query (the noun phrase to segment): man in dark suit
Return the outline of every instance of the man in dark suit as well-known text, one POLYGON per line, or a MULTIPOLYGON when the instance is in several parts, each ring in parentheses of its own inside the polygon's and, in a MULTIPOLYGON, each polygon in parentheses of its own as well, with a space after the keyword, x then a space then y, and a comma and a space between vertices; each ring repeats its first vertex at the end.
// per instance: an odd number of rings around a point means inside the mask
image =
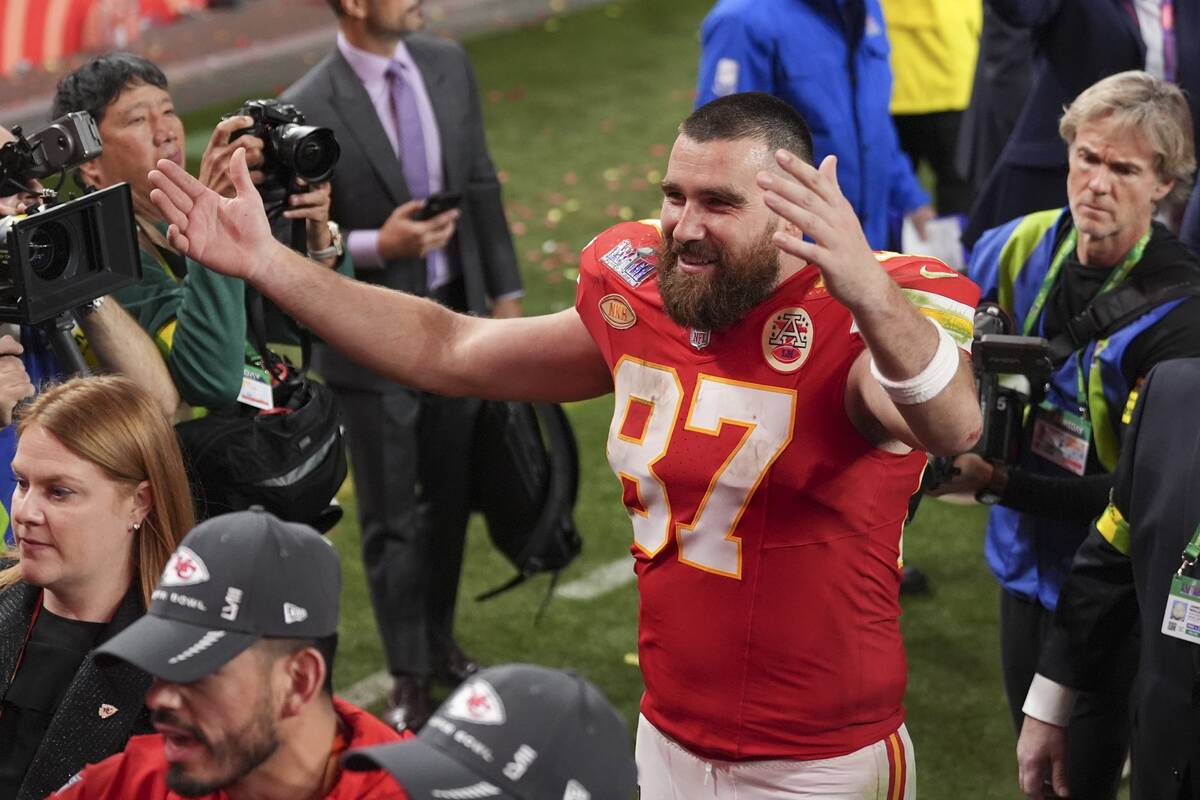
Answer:
POLYGON ((988 5, 1004 23, 1031 31, 1035 50, 1034 83, 1011 135, 970 211, 963 242, 971 247, 983 232, 1023 214, 1066 203, 1067 151, 1058 133, 1058 122, 1063 110, 1080 92, 1104 77, 1128 70, 1143 70, 1177 84, 1188 92, 1194 124, 1200 117, 1200 59, 1193 44, 1200 35, 1200 5, 1192 0, 1163 0, 1132 3, 1125 0, 988 0, 988 5))
MULTIPOLYGON (((359 280, 430 297, 455 310, 498 316, 519 316, 520 277, 502 205, 499 183, 487 149, 475 77, 465 53, 456 44, 417 33, 422 23, 419 0, 329 0, 341 26, 336 49, 282 95, 301 109, 310 124, 332 127, 343 150, 333 183, 332 215, 343 227, 359 280), (422 221, 415 217, 427 197, 439 191, 461 192, 461 205, 422 221)), ((399 727, 419 728, 432 712, 428 683, 435 676, 456 683, 478 668, 452 639, 452 624, 468 513, 468 457, 478 400, 434 396, 395 384, 360 367, 332 348, 318 347, 313 362, 334 389, 345 411, 369 586, 390 672, 395 677, 388 720, 399 727)))
POLYGON ((1152 370, 1143 386, 1125 442, 1110 503, 1079 550, 1061 594, 1053 626, 1024 706, 1026 716, 1018 745, 1021 787, 1027 797, 1041 799, 1045 780, 1058 795, 1066 795, 1066 729, 1062 726, 1077 690, 1090 688, 1104 680, 1124 639, 1140 625, 1140 650, 1133 702, 1131 797, 1136 800, 1195 800, 1200 797, 1200 599, 1195 561, 1200 540, 1200 497, 1194 488, 1200 483, 1200 421, 1194 399, 1200 390, 1200 358, 1167 361, 1152 370))

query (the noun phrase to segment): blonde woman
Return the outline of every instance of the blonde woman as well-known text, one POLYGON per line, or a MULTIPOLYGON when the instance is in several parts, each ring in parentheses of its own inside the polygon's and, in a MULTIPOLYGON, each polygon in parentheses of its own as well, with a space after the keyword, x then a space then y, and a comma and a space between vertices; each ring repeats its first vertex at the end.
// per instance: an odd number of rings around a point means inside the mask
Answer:
POLYGON ((17 414, 18 446, 12 465, 16 486, 11 503, 15 545, 0 575, 0 798, 40 798, 58 788, 85 765, 122 750, 129 736, 150 730, 143 699, 152 679, 127 665, 97 667, 89 652, 141 616, 174 548, 194 522, 191 495, 174 432, 160 406, 141 387, 126 378, 107 376, 74 379, 48 389, 17 414))

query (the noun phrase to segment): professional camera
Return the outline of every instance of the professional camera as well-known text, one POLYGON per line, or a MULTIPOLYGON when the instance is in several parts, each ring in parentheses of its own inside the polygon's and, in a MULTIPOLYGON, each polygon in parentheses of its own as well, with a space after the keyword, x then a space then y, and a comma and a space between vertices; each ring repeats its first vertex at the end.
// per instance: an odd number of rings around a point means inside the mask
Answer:
POLYGON ((30 180, 38 180, 73 168, 100 155, 102 148, 99 132, 91 115, 85 112, 72 112, 53 121, 45 128, 27 137, 22 136, 19 126, 13 132, 16 139, 0 148, 0 197, 25 191, 25 183, 30 180))
MULTIPOLYGON (((0 321, 34 325, 51 320, 61 314, 140 279, 140 266, 129 186, 122 184, 59 204, 55 190, 38 190, 42 202, 25 213, 0 218, 0 321)), ((25 136, 19 127, 12 130, 16 139, 0 147, 0 196, 29 191, 27 182, 70 170, 100 154, 101 142, 91 115, 77 111, 55 120, 38 132, 25 136)))
MULTIPOLYGON (((1048 342, 1045 338, 1013 335, 1015 326, 1011 317, 999 306, 991 302, 980 305, 975 314, 972 356, 983 423, 981 435, 972 452, 993 463, 1014 465, 1019 459, 1027 409, 1045 398, 1046 383, 1053 371, 1048 342)), ((953 457, 932 458, 922 485, 923 489, 933 489, 954 475, 953 457)))
POLYGON ((331 129, 304 125, 304 115, 296 106, 271 99, 248 100, 236 114, 252 117, 254 124, 235 133, 233 139, 246 135, 256 136, 264 142, 264 156, 263 171, 266 179, 259 189, 264 198, 286 197, 292 188, 294 179, 298 177, 310 184, 328 181, 340 155, 340 148, 331 129))

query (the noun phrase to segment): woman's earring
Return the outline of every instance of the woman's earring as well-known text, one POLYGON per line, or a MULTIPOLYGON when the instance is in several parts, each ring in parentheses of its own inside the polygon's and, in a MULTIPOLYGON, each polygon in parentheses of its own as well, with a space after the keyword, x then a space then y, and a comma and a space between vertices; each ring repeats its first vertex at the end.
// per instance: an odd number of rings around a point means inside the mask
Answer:
POLYGON ((142 525, 140 521, 132 524, 131 529, 135 532, 139 532, 142 525))

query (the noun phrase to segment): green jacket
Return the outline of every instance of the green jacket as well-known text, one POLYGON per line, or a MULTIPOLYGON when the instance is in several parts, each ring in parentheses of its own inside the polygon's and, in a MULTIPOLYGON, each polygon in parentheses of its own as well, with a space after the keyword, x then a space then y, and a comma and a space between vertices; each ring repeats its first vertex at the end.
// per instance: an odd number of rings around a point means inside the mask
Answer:
POLYGON ((173 379, 182 399, 192 406, 219 407, 235 403, 241 387, 246 349, 245 287, 241 280, 227 277, 206 269, 190 259, 184 259, 187 274, 178 279, 164 258, 143 241, 141 251, 142 281, 115 292, 114 296, 156 342, 166 359, 173 379))

